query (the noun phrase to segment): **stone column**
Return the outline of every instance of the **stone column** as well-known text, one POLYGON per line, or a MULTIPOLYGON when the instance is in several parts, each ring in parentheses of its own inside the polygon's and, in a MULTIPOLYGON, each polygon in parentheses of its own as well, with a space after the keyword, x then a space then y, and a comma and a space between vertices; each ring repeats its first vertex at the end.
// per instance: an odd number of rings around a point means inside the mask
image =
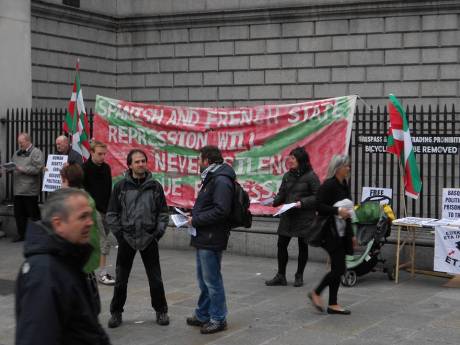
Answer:
MULTIPOLYGON (((30 24, 31 20, 30 9, 30 0, 0 0, 0 78, 1 82, 0 91, 0 120, 6 116, 6 109, 12 107, 31 107, 32 95, 31 68, 31 39, 30 24)), ((0 123, 0 149, 2 153, 2 160, 5 161, 9 159, 5 153, 6 140, 5 125, 0 123)), ((3 199, 4 193, 4 186, 3 179, 0 179, 0 203, 3 199)))

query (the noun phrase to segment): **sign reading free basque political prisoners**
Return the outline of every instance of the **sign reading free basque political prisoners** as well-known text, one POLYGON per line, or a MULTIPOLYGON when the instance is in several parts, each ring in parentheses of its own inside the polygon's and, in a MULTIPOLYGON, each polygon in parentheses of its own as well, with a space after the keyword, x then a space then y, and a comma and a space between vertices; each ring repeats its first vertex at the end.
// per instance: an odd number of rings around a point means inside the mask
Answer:
POLYGON ((356 96, 348 96, 302 103, 233 108, 202 108, 178 106, 153 105, 129 102, 97 96, 94 124, 94 137, 108 144, 107 162, 111 165, 114 180, 120 177, 126 169, 126 155, 132 148, 144 149, 148 155, 148 168, 164 187, 168 205, 188 208, 192 207, 198 191, 200 182, 198 161, 199 149, 206 145, 216 145, 222 151, 225 161, 234 167, 239 182, 248 193, 251 199, 251 211, 255 214, 274 214, 274 208, 260 205, 258 201, 272 197, 278 190, 283 175, 289 168, 286 163, 290 150, 301 145, 309 154, 312 166, 322 181, 325 177, 328 164, 333 155, 347 153, 350 139, 356 96))

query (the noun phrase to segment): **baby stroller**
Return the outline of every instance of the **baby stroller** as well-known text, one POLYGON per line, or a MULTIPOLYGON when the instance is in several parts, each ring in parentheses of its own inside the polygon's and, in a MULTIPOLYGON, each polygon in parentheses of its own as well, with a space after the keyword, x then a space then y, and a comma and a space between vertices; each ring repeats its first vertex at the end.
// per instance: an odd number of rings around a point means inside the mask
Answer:
POLYGON ((384 265, 386 260, 381 256, 381 248, 386 242, 387 238, 391 233, 391 223, 394 218, 394 215, 390 205, 391 199, 385 196, 373 196, 366 199, 359 205, 355 207, 355 216, 353 220, 353 225, 356 230, 356 237, 358 242, 359 248, 355 249, 355 255, 346 257, 346 271, 341 279, 342 285, 350 287, 355 285, 357 281, 357 277, 364 275, 372 271, 376 271, 376 264, 381 263, 383 267, 382 271, 388 274, 388 270, 384 265), (388 200, 388 205, 382 205, 379 203, 384 200, 388 200))

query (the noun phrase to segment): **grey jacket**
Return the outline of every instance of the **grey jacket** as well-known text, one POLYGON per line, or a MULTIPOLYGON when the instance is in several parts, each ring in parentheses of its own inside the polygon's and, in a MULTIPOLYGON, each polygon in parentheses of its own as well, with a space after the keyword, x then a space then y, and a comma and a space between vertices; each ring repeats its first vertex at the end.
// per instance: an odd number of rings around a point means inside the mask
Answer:
POLYGON ((168 208, 163 189, 160 183, 152 178, 151 172, 147 174, 146 179, 142 182, 137 181, 132 177, 130 173, 126 173, 124 178, 115 184, 109 204, 106 216, 106 221, 110 229, 117 238, 123 237, 132 248, 136 250, 144 250, 154 240, 159 240, 164 233, 168 224, 169 218, 168 208))
POLYGON ((32 146, 29 150, 25 151, 19 150, 14 153, 11 160, 16 164, 16 166, 21 168, 25 171, 23 172, 14 169, 14 195, 35 196, 40 193, 41 173, 44 166, 44 157, 41 151, 37 148, 32 146))

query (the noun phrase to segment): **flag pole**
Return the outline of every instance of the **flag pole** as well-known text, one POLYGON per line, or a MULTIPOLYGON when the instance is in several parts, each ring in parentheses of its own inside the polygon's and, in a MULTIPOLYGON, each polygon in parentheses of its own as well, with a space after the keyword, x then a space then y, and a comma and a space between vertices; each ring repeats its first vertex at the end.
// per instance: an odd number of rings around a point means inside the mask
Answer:
POLYGON ((401 205, 402 203, 404 217, 407 217, 407 212, 405 195, 404 180, 404 173, 403 168, 401 162, 399 162, 400 178, 401 185, 400 192, 400 199, 401 205))

